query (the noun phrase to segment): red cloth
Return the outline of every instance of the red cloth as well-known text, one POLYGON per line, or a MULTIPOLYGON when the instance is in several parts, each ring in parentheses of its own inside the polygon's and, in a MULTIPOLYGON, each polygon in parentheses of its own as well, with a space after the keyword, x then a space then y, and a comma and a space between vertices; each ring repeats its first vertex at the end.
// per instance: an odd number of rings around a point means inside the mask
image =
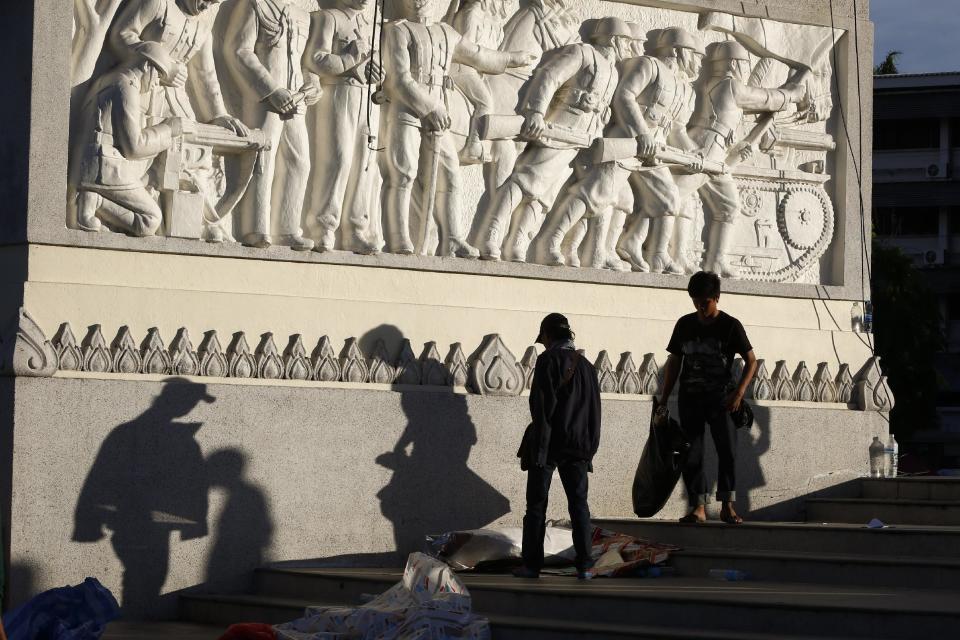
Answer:
POLYGON ((271 625, 259 623, 241 623, 231 625, 218 640, 276 640, 277 636, 275 631, 271 625))

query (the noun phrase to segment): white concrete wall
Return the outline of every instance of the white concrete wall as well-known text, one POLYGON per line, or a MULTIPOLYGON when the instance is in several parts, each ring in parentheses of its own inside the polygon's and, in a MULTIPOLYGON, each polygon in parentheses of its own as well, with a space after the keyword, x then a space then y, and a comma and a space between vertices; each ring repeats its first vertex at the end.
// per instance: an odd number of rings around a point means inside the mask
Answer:
MULTIPOLYGON (((161 589, 167 600, 140 604, 133 613, 156 615, 170 613, 175 591, 207 582, 212 570, 217 579, 244 574, 261 561, 326 558, 363 564, 399 562, 395 549, 410 551, 426 533, 491 524, 519 524, 524 507, 524 481, 514 452, 529 418, 526 398, 492 398, 444 392, 404 392, 332 388, 321 385, 173 384, 129 380, 59 378, 0 380, 0 394, 15 405, 13 432, 2 431, 12 487, 10 525, 11 605, 32 593, 95 576, 119 596, 123 570, 106 532, 100 542, 73 542, 78 495, 107 436, 124 424, 112 457, 99 461, 97 471, 123 487, 131 502, 119 507, 117 516, 138 534, 145 554, 149 554, 149 533, 166 524, 131 525, 137 513, 153 512, 153 521, 171 521, 167 513, 206 490, 203 473, 191 473, 189 446, 196 446, 205 458, 226 447, 245 457, 244 488, 233 493, 241 518, 223 513, 230 493, 221 488, 210 490, 209 534, 185 541, 170 533, 170 567, 161 589), (392 472, 382 456, 399 446, 410 456, 392 472), (272 535, 265 534, 258 511, 272 520, 272 535), (213 402, 196 402, 198 390, 211 394, 213 402)), ((738 468, 739 507, 768 517, 797 518, 798 497, 866 474, 870 436, 886 432, 884 416, 827 405, 760 403, 756 410, 757 423, 749 434, 741 432, 738 468)), ((630 486, 646 435, 650 408, 649 396, 605 398, 602 443, 591 478, 590 505, 595 516, 631 516, 630 486)), ((558 481, 551 496, 550 518, 567 517, 558 481)), ((685 505, 679 488, 661 516, 678 517, 685 505)))

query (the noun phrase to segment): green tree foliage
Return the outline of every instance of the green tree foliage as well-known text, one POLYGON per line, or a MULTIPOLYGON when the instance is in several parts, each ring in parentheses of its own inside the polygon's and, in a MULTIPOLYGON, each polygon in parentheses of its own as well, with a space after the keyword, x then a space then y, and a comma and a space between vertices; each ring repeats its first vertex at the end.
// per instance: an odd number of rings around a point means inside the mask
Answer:
POLYGON ((881 366, 889 381, 896 403, 891 413, 891 429, 901 440, 919 429, 936 428, 938 420, 936 406, 939 378, 934 366, 934 358, 945 346, 938 300, 912 262, 900 249, 874 242, 871 280, 876 354, 881 357, 881 366))
POLYGON ((896 62, 897 58, 901 56, 903 52, 897 51, 889 51, 886 55, 884 60, 874 68, 874 75, 889 75, 898 74, 899 72, 896 62))

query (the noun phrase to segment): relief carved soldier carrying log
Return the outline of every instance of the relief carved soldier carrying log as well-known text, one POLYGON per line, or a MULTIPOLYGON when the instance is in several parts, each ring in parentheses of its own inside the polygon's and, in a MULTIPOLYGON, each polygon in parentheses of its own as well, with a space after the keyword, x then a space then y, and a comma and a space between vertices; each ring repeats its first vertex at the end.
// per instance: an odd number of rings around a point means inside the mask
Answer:
POLYGON ((384 65, 386 102, 380 123, 386 148, 379 154, 383 177, 382 210, 388 252, 404 254, 429 253, 436 238, 432 232, 434 219, 439 230, 438 254, 472 258, 478 253, 466 240, 466 225, 460 209, 460 168, 456 146, 449 132, 448 92, 454 87, 449 75, 453 62, 473 67, 485 73, 501 74, 506 68, 527 65, 531 58, 527 53, 492 51, 469 41, 448 24, 438 22, 439 0, 403 0, 407 18, 391 23, 385 28, 384 65), (410 209, 415 180, 420 184, 423 201, 419 207, 419 232, 416 245, 411 237, 410 209))
POLYGON ((224 45, 224 59, 241 95, 243 119, 248 125, 261 128, 271 143, 271 149, 262 156, 246 193, 238 206, 235 224, 241 242, 247 246, 266 247, 272 244, 284 245, 296 250, 311 250, 314 242, 302 235, 301 220, 309 170, 310 156, 305 116, 307 107, 319 99, 321 90, 316 78, 304 72, 302 60, 308 39, 311 19, 308 11, 292 0, 236 0, 230 5, 224 45))
MULTIPOLYGON (((578 153, 600 135, 610 116, 609 106, 618 80, 616 65, 618 56, 628 55, 632 35, 628 25, 618 18, 605 18, 596 22, 590 42, 567 45, 536 70, 523 105, 523 121, 517 133, 531 142, 517 160, 513 173, 496 193, 488 226, 482 236, 482 259, 500 260, 502 246, 512 261, 525 261, 530 239, 537 230, 539 218, 531 203, 538 200, 547 206, 551 204, 544 201, 548 194, 555 194, 557 185, 578 153), (515 221, 515 213, 519 208, 520 212, 515 221)), ((487 138, 505 137, 510 128, 501 116, 488 116, 487 138)), ((508 116, 510 123, 517 118, 508 116)))
POLYGON ((372 202, 367 198, 376 169, 372 164, 368 125, 373 129, 380 108, 369 104, 371 85, 382 81, 381 69, 373 59, 373 49, 368 41, 372 34, 370 22, 363 12, 370 0, 337 0, 335 8, 314 12, 305 64, 306 68, 319 77, 324 92, 318 103, 311 109, 309 120, 313 135, 310 183, 304 214, 304 228, 316 242, 315 251, 334 250, 343 213, 347 218, 341 233, 343 248, 362 254, 376 253, 380 248, 370 232, 372 202), (368 109, 371 116, 370 123, 360 124, 368 109))
MULTIPOLYGON (((101 219, 114 229, 136 235, 153 235, 164 217, 149 188, 159 186, 149 174, 156 157, 173 146, 178 138, 196 129, 197 116, 186 89, 189 80, 202 121, 225 129, 224 133, 246 139, 250 132, 242 122, 227 113, 214 64, 211 33, 218 0, 131 0, 119 9, 107 37, 120 62, 117 68, 95 81, 84 106, 89 132, 79 146, 82 159, 77 163, 79 175, 71 179, 78 191, 77 228, 93 231, 101 230, 101 219)), ((208 161, 204 166, 192 167, 193 188, 204 193, 212 166, 208 161)), ((222 239, 216 233, 219 216, 211 203, 203 215, 208 240, 222 239)), ((210 193, 204 194, 207 203, 211 202, 210 193)))

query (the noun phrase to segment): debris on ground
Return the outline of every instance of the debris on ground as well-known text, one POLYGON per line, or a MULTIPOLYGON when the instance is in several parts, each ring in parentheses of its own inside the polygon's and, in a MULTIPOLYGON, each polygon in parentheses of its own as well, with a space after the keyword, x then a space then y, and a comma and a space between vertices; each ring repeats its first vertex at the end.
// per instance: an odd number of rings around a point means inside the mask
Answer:
POLYGON ((107 624, 119 616, 119 605, 109 590, 93 577, 89 577, 79 585, 56 588, 39 594, 18 608, 3 614, 3 623, 8 640, 34 640, 40 638, 47 640, 99 640, 107 624))
POLYGON ((320 606, 308 608, 303 618, 275 626, 278 640, 327 640, 331 638, 347 638, 357 640, 490 640, 489 621, 472 614, 470 594, 449 566, 423 553, 411 553, 401 581, 369 602, 356 607, 340 606, 320 606))
MULTIPOLYGON (((603 577, 635 577, 643 574, 642 569, 655 567, 664 564, 669 558, 671 553, 680 549, 680 547, 644 539, 594 526, 592 536, 592 549, 591 554, 595 565, 586 571, 588 578, 603 577)), ((557 575, 576 575, 576 569, 571 566, 561 569, 545 569, 541 572, 557 575)))
POLYGON ((276 640, 277 634, 272 625, 261 623, 240 623, 231 625, 227 630, 218 640, 276 640))
MULTIPOLYGON (((456 531, 426 536, 428 553, 452 567, 455 571, 474 570, 496 570, 515 565, 521 561, 522 527, 502 527, 497 528, 456 531)), ((544 545, 544 566, 573 564, 575 558, 571 528, 547 526, 545 530, 544 545)))

